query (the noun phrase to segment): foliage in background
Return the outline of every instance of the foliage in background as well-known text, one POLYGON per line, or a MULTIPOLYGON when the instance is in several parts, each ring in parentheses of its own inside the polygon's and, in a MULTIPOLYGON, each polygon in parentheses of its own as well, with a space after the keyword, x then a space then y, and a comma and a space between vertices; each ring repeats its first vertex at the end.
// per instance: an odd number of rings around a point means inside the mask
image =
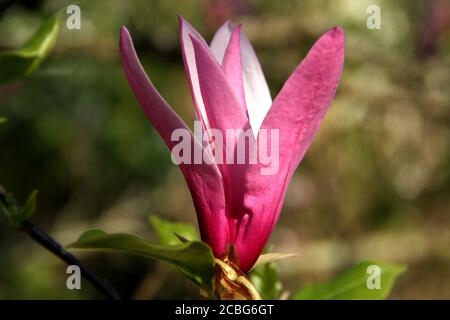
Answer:
POLYGON ((252 283, 261 295, 262 299, 276 300, 280 298, 282 291, 283 286, 279 278, 279 272, 277 266, 273 263, 268 263, 254 269, 250 274, 250 279, 252 283))
POLYGON ((337 277, 327 282, 316 284, 311 284, 306 286, 297 292, 292 298, 302 300, 377 300, 386 299, 392 289, 397 277, 407 269, 404 266, 389 264, 379 261, 365 261, 354 266, 337 277), (375 287, 371 288, 368 287, 368 278, 371 276, 367 269, 372 266, 379 268, 380 273, 375 276, 379 276, 380 282, 379 288, 375 287))
MULTIPOLYGON (((188 239, 197 239, 198 235, 192 226, 186 223, 173 223, 152 215, 149 220, 154 227, 162 244, 155 244, 132 234, 108 234, 100 230, 91 230, 86 232, 75 242, 69 245, 68 249, 114 250, 118 252, 141 256, 167 262, 203 289, 209 292, 213 289, 211 285, 214 273, 215 264, 211 249, 208 245, 200 241, 193 241, 188 239)), ((325 283, 309 285, 299 290, 292 298, 297 299, 321 299, 325 300, 346 299, 362 299, 367 300, 386 299, 394 285, 397 276, 406 270, 404 266, 394 265, 379 261, 367 261, 358 264, 339 276, 325 283), (380 288, 368 288, 368 279, 370 275, 367 271, 369 266, 376 266, 379 270, 380 288)), ((262 260, 249 275, 250 280, 260 295, 262 299, 276 300, 282 297, 282 285, 277 267, 273 261, 288 257, 293 255, 272 254, 268 253, 267 258, 262 260)))
POLYGON ((40 65, 51 50, 56 41, 60 29, 61 11, 43 23, 33 36, 21 49, 14 51, 6 51, 0 53, 0 83, 6 82, 19 79, 28 75, 36 69, 40 65))
POLYGON ((139 237, 131 234, 108 234, 100 230, 91 230, 84 233, 76 242, 69 245, 68 248, 73 249, 95 249, 112 250, 120 252, 142 256, 148 258, 161 260, 169 263, 182 273, 201 287, 207 289, 211 289, 214 260, 211 249, 205 243, 198 241, 191 241, 174 245, 157 245, 139 237))
POLYGON ((153 227, 157 233, 160 243, 164 245, 175 245, 180 243, 180 237, 190 241, 200 240, 198 233, 192 225, 187 223, 171 222, 167 221, 156 216, 152 216, 149 218, 149 222, 153 227))
POLYGON ((4 199, 6 206, 1 202, 0 207, 8 219, 12 227, 16 229, 21 229, 26 221, 32 218, 36 210, 37 201, 37 197, 38 191, 34 190, 30 195, 28 199, 23 207, 18 206, 15 199, 10 195, 6 194, 4 199))

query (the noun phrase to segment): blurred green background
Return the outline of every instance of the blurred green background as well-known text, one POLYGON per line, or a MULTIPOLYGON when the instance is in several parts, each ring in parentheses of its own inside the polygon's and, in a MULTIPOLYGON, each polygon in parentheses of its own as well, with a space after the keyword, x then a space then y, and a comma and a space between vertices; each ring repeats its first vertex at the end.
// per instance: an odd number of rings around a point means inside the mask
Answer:
MULTIPOLYGON (((301 256, 278 263, 286 289, 292 292, 304 284, 328 279, 359 260, 370 258, 407 264, 409 269, 398 281, 390 298, 411 299, 450 298, 450 3, 446 0, 415 1, 347 0, 319 1, 152 0, 142 1, 77 1, 81 9, 81 30, 69 30, 64 26, 67 15, 63 14, 62 28, 55 47, 43 65, 28 78, 0 86, 0 115, 9 120, 0 127, 0 183, 23 202, 32 189, 39 189, 39 204, 36 221, 64 245, 72 242, 87 228, 98 227, 110 232, 133 232, 155 240, 146 218, 152 213, 171 220, 196 223, 194 210, 187 187, 177 167, 171 163, 168 150, 142 113, 127 83, 120 64, 118 50, 118 33, 121 25, 126 25, 132 33, 139 56, 156 87, 186 122, 193 123, 193 107, 184 73, 178 40, 177 14, 184 16, 210 41, 214 31, 227 19, 243 23, 243 29, 251 40, 260 59, 273 97, 318 37, 339 23, 346 31, 346 64, 338 93, 311 147, 289 187, 280 221, 271 238, 272 251, 299 252, 301 256), (380 5, 382 30, 368 30, 366 8, 371 4, 380 5)), ((12 230, 4 217, 0 215, 0 299, 89 299, 102 297, 86 281, 82 291, 67 291, 65 265, 25 236, 12 230)), ((81 259, 112 283, 124 297, 133 299, 198 298, 197 289, 165 265, 139 258, 115 254, 77 254, 81 259)), ((4 1, 0 2, 0 50, 19 48, 32 35, 45 18, 73 3, 69 1, 4 1)))

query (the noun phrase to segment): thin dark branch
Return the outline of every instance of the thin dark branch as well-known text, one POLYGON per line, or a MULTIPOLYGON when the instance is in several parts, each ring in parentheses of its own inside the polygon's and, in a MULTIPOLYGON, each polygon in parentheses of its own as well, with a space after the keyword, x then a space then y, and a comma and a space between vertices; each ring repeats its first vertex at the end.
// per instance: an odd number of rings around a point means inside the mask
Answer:
POLYGON ((65 250, 61 245, 45 232, 38 227, 33 221, 29 220, 24 223, 24 231, 33 239, 37 242, 69 265, 77 265, 80 269, 81 273, 84 277, 87 280, 110 300, 120 300, 121 298, 112 286, 103 279, 94 274, 94 273, 79 261, 76 257, 65 250))

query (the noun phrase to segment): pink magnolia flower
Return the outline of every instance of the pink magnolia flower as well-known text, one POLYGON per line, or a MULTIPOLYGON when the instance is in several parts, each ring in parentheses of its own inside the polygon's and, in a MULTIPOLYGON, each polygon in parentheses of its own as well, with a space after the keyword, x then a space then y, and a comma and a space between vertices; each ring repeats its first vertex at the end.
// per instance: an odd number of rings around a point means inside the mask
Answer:
MULTIPOLYGON (((216 258, 225 255, 228 244, 234 245, 237 251, 239 268, 244 272, 249 271, 259 256, 279 217, 288 183, 308 148, 335 94, 342 72, 344 57, 344 33, 340 26, 328 31, 316 42, 302 62, 295 70, 273 101, 256 55, 249 41, 239 27, 227 22, 218 30, 209 46, 197 31, 183 18, 179 18, 181 46, 185 68, 197 116, 204 128, 229 129, 252 129, 258 141, 260 129, 279 129, 279 168, 275 175, 261 175, 262 163, 250 164, 183 163, 179 165, 190 190, 195 207, 202 239, 210 245, 216 258)), ((187 126, 160 95, 149 80, 138 59, 128 30, 122 26, 120 37, 120 50, 122 62, 129 83, 145 114, 171 150, 176 144, 171 138, 172 131, 182 128, 188 130, 187 126)), ((193 145, 197 148, 206 148, 189 130, 193 145)))

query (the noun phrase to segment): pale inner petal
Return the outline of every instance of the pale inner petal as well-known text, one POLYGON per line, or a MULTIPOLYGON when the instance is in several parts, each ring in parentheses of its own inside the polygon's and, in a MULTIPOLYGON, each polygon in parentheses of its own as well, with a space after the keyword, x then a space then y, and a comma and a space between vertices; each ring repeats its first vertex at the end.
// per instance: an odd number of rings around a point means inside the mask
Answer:
MULTIPOLYGON (((243 79, 246 105, 250 124, 255 135, 256 136, 266 115, 272 104, 272 101, 269 89, 262 70, 256 55, 248 39, 242 31, 241 33, 241 56, 243 68, 243 79)), ((219 63, 222 64, 224 55, 229 42, 232 31, 235 27, 227 21, 216 33, 211 43, 210 47, 213 54, 219 63)))

